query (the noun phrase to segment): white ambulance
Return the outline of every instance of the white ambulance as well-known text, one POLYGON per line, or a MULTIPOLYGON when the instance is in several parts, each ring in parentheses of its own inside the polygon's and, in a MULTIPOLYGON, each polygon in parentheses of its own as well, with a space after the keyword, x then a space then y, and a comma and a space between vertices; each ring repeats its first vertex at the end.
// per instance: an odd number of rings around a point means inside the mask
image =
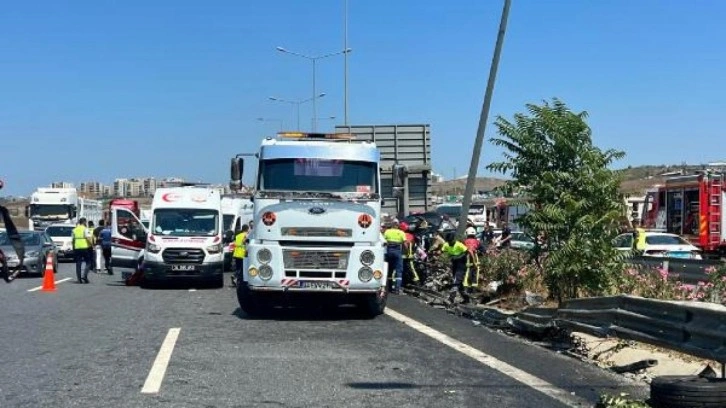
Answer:
POLYGON ((196 278, 211 282, 216 286, 223 286, 223 237, 224 231, 220 192, 215 189, 200 187, 157 188, 152 203, 152 212, 142 265, 144 281, 149 282, 177 278, 196 278))

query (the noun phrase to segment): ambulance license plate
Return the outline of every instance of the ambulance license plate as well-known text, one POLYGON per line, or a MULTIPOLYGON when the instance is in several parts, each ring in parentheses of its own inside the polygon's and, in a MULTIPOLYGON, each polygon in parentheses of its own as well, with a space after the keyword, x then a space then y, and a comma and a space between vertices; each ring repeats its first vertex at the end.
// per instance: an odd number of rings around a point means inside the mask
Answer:
POLYGON ((171 265, 171 270, 174 271, 193 271, 196 269, 195 265, 171 265))
POLYGON ((300 288, 309 289, 320 290, 331 289, 335 287, 334 282, 324 281, 302 281, 298 283, 300 288))

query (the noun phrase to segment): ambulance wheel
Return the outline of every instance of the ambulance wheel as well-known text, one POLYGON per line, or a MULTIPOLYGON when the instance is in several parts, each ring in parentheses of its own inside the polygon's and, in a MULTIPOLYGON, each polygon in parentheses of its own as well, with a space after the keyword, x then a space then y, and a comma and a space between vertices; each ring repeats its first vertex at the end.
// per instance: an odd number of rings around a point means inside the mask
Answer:
POLYGON ((255 294, 250 290, 246 282, 242 281, 237 281, 236 289, 237 297, 240 308, 244 313, 250 317, 254 317, 260 314, 260 309, 258 301, 255 294))
POLYGON ((365 316, 369 318, 374 318, 384 313, 387 302, 388 291, 385 291, 379 294, 362 295, 359 303, 359 307, 365 316))

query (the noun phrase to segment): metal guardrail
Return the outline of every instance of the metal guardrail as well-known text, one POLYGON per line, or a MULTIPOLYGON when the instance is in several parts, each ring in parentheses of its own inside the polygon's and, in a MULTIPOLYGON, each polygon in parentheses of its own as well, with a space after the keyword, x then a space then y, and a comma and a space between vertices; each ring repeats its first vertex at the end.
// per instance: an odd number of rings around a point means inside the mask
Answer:
POLYGON ((586 298, 566 301, 560 309, 532 309, 516 314, 508 319, 513 329, 538 333, 551 329, 564 328, 583 332, 603 337, 610 336, 647 343, 726 364, 726 306, 707 303, 666 301, 629 296, 610 297, 586 298))

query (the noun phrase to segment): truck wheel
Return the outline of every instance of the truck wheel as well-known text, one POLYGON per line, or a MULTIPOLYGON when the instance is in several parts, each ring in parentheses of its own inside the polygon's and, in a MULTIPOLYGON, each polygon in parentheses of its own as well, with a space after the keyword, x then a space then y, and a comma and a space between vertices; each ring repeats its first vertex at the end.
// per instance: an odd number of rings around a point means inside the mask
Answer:
POLYGON ((253 317, 259 315, 260 311, 258 300, 253 292, 249 288, 246 282, 238 280, 236 290, 238 302, 242 311, 250 317, 253 317))
POLYGON ((694 376, 661 376, 653 379, 651 386, 651 403, 654 407, 673 408, 700 407, 698 408, 719 407, 726 406, 726 380, 719 378, 710 378, 694 376))
POLYGON ((387 301, 387 296, 388 292, 386 291, 381 295, 377 294, 363 295, 360 301, 359 306, 362 310, 365 315, 370 318, 374 318, 384 313, 387 301))

